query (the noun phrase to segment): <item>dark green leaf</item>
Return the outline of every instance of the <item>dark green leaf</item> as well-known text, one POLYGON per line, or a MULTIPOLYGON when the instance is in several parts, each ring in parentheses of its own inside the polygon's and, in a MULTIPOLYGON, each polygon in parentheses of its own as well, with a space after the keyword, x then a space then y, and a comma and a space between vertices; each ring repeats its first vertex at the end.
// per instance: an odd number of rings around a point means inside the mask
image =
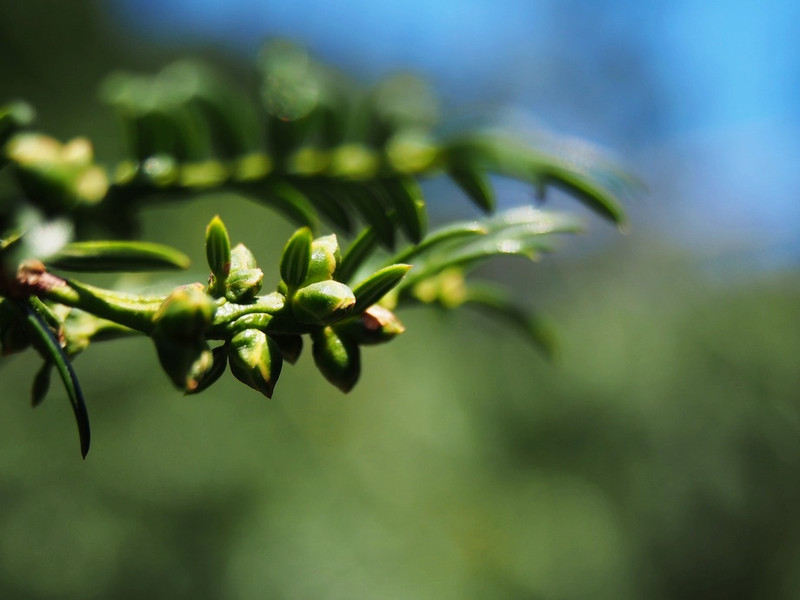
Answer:
POLYGON ((631 190, 630 178, 621 174, 621 170, 610 166, 608 162, 597 158, 587 164, 580 164, 555 155, 531 149, 528 145, 515 140, 487 134, 477 134, 453 141, 447 147, 448 164, 450 168, 466 165, 476 165, 486 171, 530 182, 538 188, 548 185, 560 187, 601 215, 619 224, 624 224, 624 215, 618 200, 600 181, 605 178, 611 179, 623 190, 631 190))
POLYGON ((400 224, 411 242, 418 244, 425 235, 427 228, 427 214, 422 193, 416 180, 410 177, 383 180, 383 184, 394 207, 400 224))
POLYGON ((31 307, 44 321, 47 325, 57 332, 59 336, 61 335, 60 330, 62 326, 62 322, 44 302, 39 297, 31 296, 28 301, 31 307))
POLYGON ((389 211, 387 194, 376 186, 365 185, 353 183, 346 186, 345 191, 349 200, 355 207, 361 215, 366 223, 373 228, 380 242, 386 247, 390 249, 394 247, 395 239, 395 222, 389 211))
POLYGON ((271 204, 281 211, 290 219, 297 224, 307 226, 313 231, 318 230, 318 217, 314 207, 306 196, 297 188, 284 180, 274 180, 267 186, 267 196, 262 198, 266 202, 271 204))
POLYGON ((489 181, 487 177, 478 169, 466 164, 460 164, 457 166, 453 166, 447 171, 450 177, 474 203, 486 213, 490 213, 494 210, 495 204, 494 194, 489 181))
POLYGON ((368 277, 353 288, 353 293, 356 298, 355 312, 361 312, 377 302, 397 285, 411 268, 411 265, 401 264, 395 264, 379 270, 368 277))
POLYGON ((377 246, 378 238, 373 227, 366 227, 351 244, 345 253, 337 269, 336 274, 338 280, 346 283, 352 278, 364 262, 370 256, 377 246))
POLYGON ((621 206, 614 196, 600 185, 592 178, 582 173, 557 164, 551 164, 541 169, 541 176, 544 183, 554 185, 565 190, 599 214, 621 226, 625 224, 625 216, 621 206))
POLYGON ((333 193, 331 186, 335 185, 324 179, 315 178, 308 182, 297 181, 298 186, 322 216, 343 233, 348 235, 353 229, 353 223, 350 214, 346 208, 347 204, 342 198, 340 194, 333 193))
POLYGON ((74 413, 78 429, 82 456, 85 458, 89 450, 90 442, 90 429, 88 415, 83 396, 77 377, 66 355, 49 327, 34 309, 30 302, 12 301, 16 308, 25 318, 32 334, 37 340, 36 347, 45 360, 54 366, 62 379, 74 413))

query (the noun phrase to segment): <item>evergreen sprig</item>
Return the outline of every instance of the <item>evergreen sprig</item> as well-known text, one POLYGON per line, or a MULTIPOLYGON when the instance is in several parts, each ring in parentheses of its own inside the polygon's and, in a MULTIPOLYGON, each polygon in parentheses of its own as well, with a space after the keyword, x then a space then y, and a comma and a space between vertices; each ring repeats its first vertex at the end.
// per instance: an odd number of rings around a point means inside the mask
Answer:
POLYGON ((88 415, 70 360, 92 343, 130 335, 147 335, 153 340, 160 365, 175 386, 190 394, 209 388, 227 369, 248 386, 271 398, 284 363, 298 361, 306 338, 311 339, 313 360, 324 377, 345 393, 359 380, 361 347, 389 341, 405 329, 393 312, 406 304, 424 302, 446 308, 476 306, 509 320, 545 350, 551 347, 550 330, 518 308, 510 292, 469 277, 472 267, 503 254, 534 259, 551 248, 552 235, 579 231, 575 218, 524 207, 494 215, 493 174, 528 182, 540 194, 550 186, 560 187, 608 220, 624 226, 619 190, 631 189, 625 175, 603 165, 588 166, 532 148, 505 135, 484 131, 440 134, 435 98, 419 80, 406 76, 390 79, 369 90, 358 89, 290 43, 269 44, 260 59, 261 85, 257 99, 203 64, 181 61, 150 77, 118 73, 107 80, 102 93, 123 123, 128 157, 112 168, 96 162, 90 141, 81 137, 65 143, 33 130, 33 110, 20 101, 0 108, 0 168, 14 177, 9 191, 0 195, 0 341, 4 355, 33 345, 46 361, 34 380, 33 404, 44 399, 54 367, 65 385, 78 423, 84 457, 89 447, 88 415), (189 259, 176 248, 133 240, 138 212, 156 196, 181 203, 204 191, 231 189, 273 208, 300 227, 285 245, 273 291, 262 294, 264 275, 250 249, 232 243, 222 219, 215 217, 205 231, 209 281, 180 286, 164 296, 143 296, 96 288, 64 276, 61 271, 127 272, 186 268, 189 259), (487 217, 430 231, 420 180, 436 175, 448 176, 487 217), (106 231, 113 240, 86 239, 87 232, 106 231), (337 234, 322 235, 325 228, 353 240, 341 250, 337 234))

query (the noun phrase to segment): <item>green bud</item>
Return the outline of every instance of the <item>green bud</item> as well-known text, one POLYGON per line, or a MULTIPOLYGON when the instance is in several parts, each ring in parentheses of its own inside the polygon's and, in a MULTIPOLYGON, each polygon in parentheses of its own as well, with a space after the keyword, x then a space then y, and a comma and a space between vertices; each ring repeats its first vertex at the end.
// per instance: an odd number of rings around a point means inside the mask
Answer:
POLYGON ((341 336, 351 339, 361 345, 373 345, 387 342, 405 331, 405 327, 390 310, 376 304, 371 306, 361 313, 338 323, 334 326, 334 330, 341 336))
POLYGON ((415 130, 402 130, 386 143, 386 154, 390 165, 397 172, 410 174, 422 172, 430 167, 437 158, 439 151, 431 138, 425 133, 415 130))
POLYGON ((379 168, 380 162, 379 158, 375 151, 364 145, 358 144, 346 144, 337 148, 332 152, 328 169, 330 174, 335 177, 361 180, 373 177, 379 168))
POLYGON ((280 349, 277 343, 260 330, 248 329, 237 334, 231 339, 228 348, 229 359, 232 372, 237 379, 271 399, 282 366, 282 358, 280 349))
POLYGON ((109 185, 108 175, 101 167, 94 165, 83 169, 76 176, 73 185, 73 192, 83 204, 94 204, 102 200, 108 191, 109 185))
POLYGON ((250 250, 242 244, 237 244, 231 251, 230 270, 225 287, 225 297, 231 302, 244 303, 249 302, 260 292, 264 273, 257 266, 256 259, 250 250))
POLYGON ((326 325, 342 319, 350 313, 355 306, 356 300, 352 290, 346 285, 340 282, 330 280, 314 283, 299 289, 293 297, 291 303, 292 314, 300 323, 319 325, 326 325))
POLYGON ((17 162, 15 174, 19 184, 26 196, 40 208, 49 213, 56 213, 71 209, 77 204, 77 199, 71 189, 73 181, 71 169, 57 163, 22 164, 17 162))
POLYGON ((290 156, 288 160, 289 171, 296 175, 309 176, 317 175, 323 171, 327 166, 329 158, 327 152, 311 146, 307 146, 300 149, 290 156))
POLYGON ((264 331, 269 330, 273 322, 276 317, 269 314, 256 312, 245 314, 227 323, 224 328, 224 333, 231 336, 248 329, 256 329, 264 331))
POLYGON ((175 386, 187 393, 192 393, 198 390, 202 381, 206 379, 209 373, 215 366, 212 352, 207 344, 202 338, 186 339, 175 338, 157 330, 153 335, 160 364, 175 386))
POLYGON ((273 293, 260 296, 252 302, 244 304, 240 304, 229 302, 221 302, 215 311, 213 323, 213 327, 224 326, 232 322, 245 315, 260 314, 265 316, 269 316, 281 312, 289 312, 284 310, 285 306, 285 297, 278 293, 273 293))
POLYGON ((281 277, 290 290, 295 288, 301 284, 308 274, 312 242, 312 232, 307 226, 296 231, 288 241, 283 251, 280 264, 280 271, 281 277))
POLYGON ((29 198, 48 211, 60 211, 71 207, 77 203, 95 203, 104 197, 108 189, 108 179, 104 171, 92 163, 93 155, 90 142, 84 138, 77 138, 63 145, 53 138, 41 134, 31 133, 22 133, 13 137, 6 146, 6 153, 16 166, 16 172, 20 184, 29 198))
POLYGON ((226 227, 218 215, 212 219, 207 228, 206 233, 205 245, 206 255, 211 274, 209 289, 214 296, 224 295, 225 289, 225 282, 229 274, 231 266, 231 252, 230 239, 226 227))
POLYGON ((186 394, 195 394, 205 390, 218 380, 224 373, 226 369, 228 360, 226 347, 224 345, 216 347, 212 351, 212 364, 210 368, 203 373, 197 383, 197 387, 191 390, 186 390, 186 394))
POLYGON ((198 189, 219 186, 229 178, 230 174, 228 167, 224 164, 217 160, 210 159, 196 162, 186 162, 181 164, 180 171, 179 181, 182 186, 198 189))
MULTIPOLYGON (((149 156, 142 162, 139 168, 142 176, 150 184, 162 188, 176 184, 181 174, 179 165, 173 156, 165 153, 158 153, 149 156)), ((123 170, 115 172, 115 178, 121 177, 124 179, 125 175, 125 171, 123 166, 123 170)), ((136 170, 132 175, 136 176, 136 170)))
POLYGON ((243 156, 235 161, 235 178, 240 181, 249 181, 261 179, 267 176, 272 169, 272 163, 268 155, 260 153, 254 153, 243 156))
POLYGON ((202 284, 192 284, 177 288, 165 299, 154 316, 154 322, 156 330, 168 336, 183 339, 195 338, 201 336, 211 323, 214 311, 213 300, 204 292, 202 284))
POLYGON ((445 308, 451 309, 462 305, 467 299, 467 289, 465 285, 463 269, 455 267, 451 267, 443 270, 436 275, 424 278, 413 286, 412 291, 413 296, 422 302, 427 303, 437 302, 445 308))
POLYGON ((355 311, 361 311, 371 306, 377 302, 397 285, 411 268, 411 265, 400 264, 396 264, 381 269, 370 276, 353 288, 353 292, 357 301, 355 311))
POLYGON ((282 334, 278 335, 272 335, 271 337, 277 344, 281 352, 283 359, 291 364, 295 364, 299 358, 301 354, 303 346, 303 340, 301 335, 287 334, 282 334))
POLYGON ((251 251, 247 247, 240 243, 235 246, 231 251, 231 259, 230 272, 246 269, 253 269, 257 268, 257 263, 255 258, 251 251))
POLYGON ((326 327, 312 333, 312 352, 316 366, 327 380, 343 392, 347 393, 354 387, 360 375, 360 351, 358 345, 350 339, 341 337, 330 327, 326 327))
POLYGON ((230 302, 241 303, 246 303, 252 301, 261 290, 263 277, 263 271, 259 268, 253 269, 243 269, 231 272, 226 281, 225 288, 225 296, 230 302))
POLYGON ((336 234, 321 237, 314 240, 311 245, 311 254, 308 272, 302 285, 308 285, 313 283, 332 279, 335 271, 341 261, 341 255, 336 234))
POLYGON ((76 138, 63 145, 61 150, 60 157, 63 162, 71 166, 78 167, 86 167, 91 165, 94 157, 91 142, 86 138, 76 138))
POLYGON ((330 234, 330 235, 318 237, 312 243, 312 250, 319 248, 325 249, 327 253, 332 254, 337 265, 341 260, 341 255, 340 248, 336 234, 330 234))

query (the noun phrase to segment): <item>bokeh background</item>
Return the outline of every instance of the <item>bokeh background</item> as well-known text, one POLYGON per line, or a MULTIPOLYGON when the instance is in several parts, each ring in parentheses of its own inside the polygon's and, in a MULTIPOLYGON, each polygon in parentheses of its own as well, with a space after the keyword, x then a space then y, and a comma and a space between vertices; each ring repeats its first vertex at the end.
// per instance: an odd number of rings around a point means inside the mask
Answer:
MULTIPOLYGON (((28 404, 28 388, 38 363, 34 356, 5 357, 0 365, 0 598, 46 598, 543 599, 800 598, 800 168, 800 4, 792 1, 635 3, 630 1, 412 0, 379 2, 142 0, 88 1, 3 0, 0 6, 0 99, 24 97, 37 106, 41 128, 62 139, 88 134, 109 161, 121 152, 118 125, 97 99, 97 86, 114 68, 152 72, 175 57, 202 56, 247 84, 259 45, 269 37, 289 37, 365 84, 401 69, 422 73, 443 98, 449 118, 463 122, 490 116, 518 132, 550 130, 604 147, 647 184, 648 191, 628 205, 632 230, 624 236, 587 214, 591 232, 540 263, 499 265, 491 274, 518 287, 524 302, 556 323, 561 346, 555 363, 546 361, 511 331, 478 315, 409 311, 401 315, 409 330, 399 341, 366 353, 363 381, 346 397, 323 381, 307 358, 283 373, 275 399, 268 402, 229 377, 199 397, 185 398, 171 389, 147 340, 130 340, 90 350, 76 362, 93 419, 93 450, 80 462, 69 406, 58 389, 34 412, 28 404)), ((269 272, 292 226, 237 197, 204 197, 191 205, 154 207, 145 214, 144 237, 177 245, 202 264, 202 232, 211 215, 221 212, 235 240, 249 244, 269 272)), ((468 206, 453 188, 434 180, 429 187, 436 219, 465 215, 468 206)), ((523 189, 499 181, 504 207, 533 201, 523 189)))

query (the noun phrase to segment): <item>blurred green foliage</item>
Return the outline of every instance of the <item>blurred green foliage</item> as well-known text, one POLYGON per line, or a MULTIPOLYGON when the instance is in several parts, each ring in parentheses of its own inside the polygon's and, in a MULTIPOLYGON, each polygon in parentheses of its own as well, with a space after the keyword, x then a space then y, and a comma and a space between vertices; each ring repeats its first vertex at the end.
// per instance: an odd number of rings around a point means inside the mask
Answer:
MULTIPOLYGON (((0 365, 0 586, 1 598, 179 598, 584 599, 797 598, 800 594, 800 402, 799 286, 792 272, 725 284, 711 284, 692 260, 649 249, 652 237, 635 233, 591 260, 538 265, 531 294, 559 326, 561 348, 556 366, 543 361, 521 340, 474 315, 410 312, 403 319, 410 332, 388 349, 369 354, 363 383, 349 397, 334 396, 306 361, 286 375, 280 400, 269 402, 230 379, 199 397, 178 397, 160 372, 147 339, 126 340, 81 357, 77 365, 92 405, 98 451, 85 464, 75 459, 68 404, 55 398, 32 414, 24 400, 38 361, 32 355, 9 358, 0 365)), ((110 34, 94 28, 88 2, 55 3, 5 2, 0 27, 0 96, 23 95, 41 108, 44 127, 63 138, 85 132, 113 146, 112 118, 73 102, 113 66, 139 67, 151 60, 109 45, 110 34), (53 20, 38 16, 47 4, 53 20)), ((233 197, 198 200, 192 214, 178 220, 179 206, 154 207, 144 216, 143 237, 177 239, 176 246, 196 250, 192 263, 203 264, 198 234, 223 201, 230 209, 226 223, 260 256, 277 256, 292 227, 233 197)))
MULTIPOLYGON (((539 286, 554 290, 546 301, 561 330, 562 353, 556 367, 541 360, 519 339, 501 336, 478 316, 410 313, 410 334, 386 351, 372 354, 363 384, 347 397, 333 397, 307 364, 288 373, 280 400, 267 402, 230 380, 196 398, 175 396, 141 340, 126 341, 80 359, 87 394, 94 398, 97 452, 87 463, 76 462, 64 421, 67 403, 49 402, 33 420, 14 381, 28 379, 2 377, 0 458, 0 596, 13 598, 138 597, 423 598, 795 598, 800 591, 796 548, 800 533, 798 369, 800 306, 795 278, 774 277, 737 286, 711 287, 691 265, 650 256, 635 262, 629 246, 618 254, 540 277, 539 286)), ((29 371, 35 366, 23 356, 10 368, 29 371)))

